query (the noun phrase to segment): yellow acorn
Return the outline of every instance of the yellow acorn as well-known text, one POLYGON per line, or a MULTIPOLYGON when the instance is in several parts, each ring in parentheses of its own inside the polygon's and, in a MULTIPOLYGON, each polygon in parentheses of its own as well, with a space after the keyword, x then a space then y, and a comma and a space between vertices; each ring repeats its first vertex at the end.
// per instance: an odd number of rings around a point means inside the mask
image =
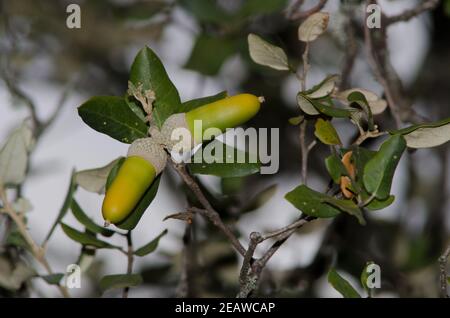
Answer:
POLYGON ((115 178, 106 192, 102 207, 102 213, 106 224, 112 223, 115 224, 125 219, 133 210, 158 174, 164 169, 167 160, 167 156, 163 148, 151 138, 143 138, 136 140, 130 145, 126 159, 120 168, 115 178))
POLYGON ((203 141, 211 138, 213 136, 204 136, 205 129, 216 128, 222 132, 229 128, 233 128, 244 123, 257 114, 260 108, 260 104, 264 99, 251 94, 240 94, 234 96, 228 97, 196 108, 186 113, 180 113, 170 116, 163 125, 161 132, 166 141, 167 145, 171 150, 176 144, 181 152, 189 150, 203 141), (195 131, 195 125, 197 121, 201 121, 201 131, 195 131))

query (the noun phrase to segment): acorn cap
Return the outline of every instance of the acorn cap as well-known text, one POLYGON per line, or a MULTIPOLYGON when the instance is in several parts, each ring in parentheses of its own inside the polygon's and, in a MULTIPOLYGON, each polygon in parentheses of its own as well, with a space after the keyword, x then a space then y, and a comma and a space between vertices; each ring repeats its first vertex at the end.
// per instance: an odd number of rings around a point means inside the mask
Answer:
POLYGON ((193 136, 186 121, 185 113, 179 113, 171 115, 169 118, 167 118, 163 125, 161 130, 161 134, 168 149, 171 150, 176 144, 178 149, 175 150, 181 150, 181 152, 189 151, 195 147, 198 143, 196 143, 193 136), (183 129, 190 134, 190 140, 187 138, 176 139, 172 139, 172 135, 173 131, 178 128, 183 129))
POLYGON ((163 170, 166 164, 167 159, 167 155, 162 146, 158 143, 157 143, 152 137, 137 139, 129 146, 127 157, 138 156, 143 158, 149 162, 155 169, 157 175, 163 170))

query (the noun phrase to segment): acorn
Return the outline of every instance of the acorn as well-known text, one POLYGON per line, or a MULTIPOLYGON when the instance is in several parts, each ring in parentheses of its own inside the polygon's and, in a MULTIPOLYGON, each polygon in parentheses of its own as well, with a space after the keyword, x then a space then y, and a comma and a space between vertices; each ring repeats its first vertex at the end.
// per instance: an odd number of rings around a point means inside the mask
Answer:
POLYGON ((165 166, 167 159, 166 153, 159 143, 150 137, 135 140, 130 146, 128 152, 127 157, 120 168, 115 178, 106 192, 102 207, 102 213, 106 225, 110 223, 117 224, 129 216, 147 190, 151 185, 156 177, 161 173, 165 166))
POLYGON ((241 94, 229 97, 198 107, 188 112, 175 114, 169 117, 164 123, 161 130, 162 135, 168 148, 180 152, 188 151, 204 141, 211 139, 213 136, 205 136, 204 133, 208 128, 214 128, 223 133, 228 128, 233 128, 246 122, 257 114, 264 99, 251 94, 241 94), (195 127, 196 121, 201 121, 201 131, 195 131, 195 127))

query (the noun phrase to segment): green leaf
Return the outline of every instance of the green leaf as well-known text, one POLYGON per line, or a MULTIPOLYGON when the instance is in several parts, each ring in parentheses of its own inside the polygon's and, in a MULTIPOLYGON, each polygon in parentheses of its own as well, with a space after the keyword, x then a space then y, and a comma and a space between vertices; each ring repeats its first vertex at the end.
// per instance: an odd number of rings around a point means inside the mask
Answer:
POLYGON ((345 176, 349 174, 348 173, 346 169, 343 165, 340 158, 336 155, 331 155, 325 159, 325 165, 328 172, 331 177, 336 184, 340 184, 340 180, 341 176, 345 176))
POLYGON ((152 118, 160 128, 164 121, 171 115, 182 111, 181 107, 181 103, 178 91, 169 78, 162 63, 156 54, 150 49, 150 48, 146 47, 138 52, 131 67, 130 76, 130 80, 136 87, 142 84, 142 90, 151 90, 155 93, 156 99, 153 104, 154 110, 153 108, 152 118))
POLYGON ((323 143, 329 145, 342 145, 341 141, 337 132, 333 125, 332 125, 330 121, 326 120, 321 119, 323 118, 318 118, 315 124, 315 130, 314 135, 323 143))
POLYGON ((77 200, 73 199, 71 205, 71 209, 73 214, 76 219, 90 231, 94 233, 100 234, 106 237, 109 237, 116 233, 115 232, 104 227, 98 225, 91 220, 85 213, 76 201, 77 200))
POLYGON ((75 173, 75 182, 81 187, 87 191, 102 194, 105 192, 105 186, 108 176, 110 172, 120 159, 118 158, 109 163, 105 166, 99 168, 91 169, 80 171, 75 173))
POLYGON ((63 223, 61 223, 61 227, 66 235, 71 239, 83 245, 87 246, 91 246, 97 248, 113 248, 120 249, 120 247, 112 245, 104 241, 98 239, 94 236, 92 234, 86 233, 81 232, 63 223))
POLYGON ((329 96, 333 91, 334 90, 339 79, 339 75, 329 75, 322 81, 318 84, 303 93, 306 96, 311 99, 315 99, 322 98, 329 96))
POLYGON ((121 289, 127 287, 134 287, 142 284, 143 280, 140 274, 119 274, 117 275, 107 275, 102 278, 99 283, 100 289, 104 292, 111 289, 121 289))
POLYGON ((240 213, 244 213, 249 212, 255 210, 259 208, 268 202, 275 194, 277 190, 277 185, 275 184, 268 187, 260 192, 251 199, 248 202, 243 208, 240 213))
POLYGON ((341 276, 338 273, 333 267, 329 272, 328 275, 328 282, 345 298, 361 298, 361 297, 357 291, 352 287, 350 283, 341 276))
POLYGON ((317 192, 311 189, 304 185, 301 185, 296 188, 290 192, 285 195, 286 200, 287 200, 298 209, 307 215, 320 218, 329 218, 334 217, 340 214, 340 210, 337 208, 324 202, 325 199, 332 198, 327 195, 317 192))
POLYGON ((400 135, 393 135, 381 145, 380 149, 373 158, 368 161, 364 168, 363 182, 367 191, 378 199, 383 200, 388 198, 390 192, 392 180, 395 170, 403 152, 406 147, 405 139, 400 135))
MULTIPOLYGON (((363 180, 364 168, 368 161, 372 159, 375 155, 378 152, 361 147, 354 147, 350 150, 352 150, 352 160, 355 166, 356 170, 356 185, 358 188, 358 194, 359 192, 363 192, 365 191, 363 183, 363 180)), ((348 150, 343 150, 344 153, 348 151, 348 150)))
POLYGON ((411 126, 403 129, 389 132, 392 134, 398 134, 403 135, 406 141, 407 146, 411 148, 428 148, 438 146, 444 144, 450 140, 450 117, 443 120, 437 122, 431 123, 427 123, 416 125, 411 126))
POLYGON ((108 190, 113 181, 117 175, 119 171, 120 168, 124 162, 126 158, 122 157, 117 160, 116 160, 114 165, 110 170, 106 180, 105 187, 106 190, 108 190))
POLYGON ((372 261, 368 261, 364 267, 362 271, 360 276, 360 280, 361 284, 365 290, 369 293, 370 293, 370 289, 367 285, 368 277, 369 279, 369 274, 367 271, 368 266, 369 266, 375 263, 372 261))
POLYGON ((153 182, 152 184, 140 200, 137 205, 134 209, 124 220, 119 223, 115 224, 118 228, 125 230, 130 230, 134 229, 137 225, 139 221, 155 197, 157 193, 161 177, 161 173, 153 182))
MULTIPOLYGON (((394 202, 395 198, 395 196, 394 195, 390 195, 387 199, 383 200, 373 199, 369 204, 365 206, 365 208, 372 211, 379 210, 383 209, 389 206, 394 202)), ((370 198, 368 197, 370 196, 367 195, 363 196, 363 200, 370 198)))
POLYGON ((296 126, 303 122, 304 118, 304 116, 300 115, 298 116, 289 118, 289 120, 288 120, 291 125, 296 126))
POLYGON ((71 176, 68 190, 67 191, 63 204, 59 212, 57 217, 52 226, 44 241, 45 243, 49 240, 57 226, 65 215, 66 215, 69 208, 71 204, 73 196, 76 190, 77 186, 75 182, 75 172, 73 169, 71 176))
POLYGON ((78 114, 86 124, 98 132, 103 133, 123 143, 131 143, 136 139, 146 137, 148 128, 146 124, 129 108, 124 98, 113 96, 97 96, 90 99, 78 107, 78 114))
POLYGON ((197 38, 188 60, 184 67, 188 69, 196 71, 204 75, 211 76, 216 76, 225 61, 236 52, 236 44, 233 39, 206 35, 201 33, 197 38))
POLYGON ((268 42, 256 35, 252 33, 248 35, 248 41, 249 53, 251 58, 255 63, 275 69, 281 71, 290 69, 287 56, 283 49, 268 42))
POLYGON ((47 284, 54 285, 59 285, 60 283, 60 282, 64 276, 64 274, 62 273, 54 273, 56 274, 52 274, 41 276, 40 276, 47 284))
POLYGON ((326 98, 316 99, 309 99, 309 100, 315 109, 321 113, 328 116, 338 118, 350 118, 352 113, 352 111, 351 110, 334 107, 334 105, 332 101, 329 97, 324 97, 326 98))
POLYGON ((313 99, 308 97, 301 92, 297 93, 297 102, 300 107, 302 111, 309 115, 317 115, 321 113, 330 117, 343 118, 350 118, 352 114, 352 111, 348 109, 344 109, 335 107, 330 97, 326 97, 318 99, 313 99))
POLYGON ((351 104, 349 105, 353 105, 356 104, 360 106, 366 115, 367 117, 368 123, 368 127, 370 131, 374 130, 374 125, 372 112, 368 102, 364 94, 358 91, 354 91, 348 95, 347 99, 351 104))
POLYGON ((227 93, 228 92, 224 91, 215 95, 204 97, 183 102, 182 106, 183 112, 189 112, 189 111, 204 105, 223 99, 227 97, 227 93))
POLYGON ((155 238, 151 241, 145 245, 137 249, 134 253, 136 255, 141 257, 151 253, 155 251, 158 246, 160 239, 168 233, 168 230, 166 229, 155 238))
POLYGON ((366 222, 359 207, 352 201, 350 200, 338 199, 331 197, 326 196, 328 197, 323 198, 322 201, 323 202, 327 203, 339 209, 340 210, 356 217, 358 221, 361 225, 366 225, 366 222))
POLYGON ((245 152, 229 146, 217 140, 215 140, 207 144, 197 151, 191 159, 192 163, 187 164, 190 170, 193 174, 212 175, 218 176, 223 178, 236 177, 240 177, 258 173, 261 165, 256 155, 253 156, 245 152), (234 162, 226 162, 227 158, 234 162))

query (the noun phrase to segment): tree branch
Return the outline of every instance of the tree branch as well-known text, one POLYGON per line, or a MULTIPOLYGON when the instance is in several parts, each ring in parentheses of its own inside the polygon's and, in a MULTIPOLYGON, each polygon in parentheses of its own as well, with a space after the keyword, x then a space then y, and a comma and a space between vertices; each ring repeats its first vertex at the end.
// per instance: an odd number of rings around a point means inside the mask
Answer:
POLYGON ((327 1, 328 0, 319 0, 317 4, 313 7, 307 10, 303 11, 298 11, 298 10, 301 6, 303 3, 303 1, 298 1, 291 7, 294 9, 287 13, 287 18, 290 20, 297 20, 305 18, 319 11, 326 5, 327 1))
POLYGON ((210 221, 223 232, 228 239, 229 239, 233 246, 241 256, 245 255, 246 251, 245 249, 231 230, 228 226, 224 224, 219 214, 212 206, 208 200, 205 196, 197 183, 187 170, 184 164, 179 164, 170 159, 170 162, 173 167, 181 177, 186 184, 194 194, 204 209, 200 209, 195 207, 191 207, 190 210, 200 214, 210 221))
POLYGON ((398 22, 405 22, 425 12, 426 11, 435 9, 439 4, 441 0, 425 0, 427 1, 423 1, 413 8, 405 11, 400 14, 388 17, 385 18, 385 25, 388 26, 398 22))
POLYGON ((450 247, 449 245, 443 255, 439 258, 440 274, 440 283, 441 297, 444 298, 450 298, 450 296, 447 291, 447 285, 448 287, 447 281, 448 277, 447 270, 447 263, 448 259, 450 256, 450 247))

